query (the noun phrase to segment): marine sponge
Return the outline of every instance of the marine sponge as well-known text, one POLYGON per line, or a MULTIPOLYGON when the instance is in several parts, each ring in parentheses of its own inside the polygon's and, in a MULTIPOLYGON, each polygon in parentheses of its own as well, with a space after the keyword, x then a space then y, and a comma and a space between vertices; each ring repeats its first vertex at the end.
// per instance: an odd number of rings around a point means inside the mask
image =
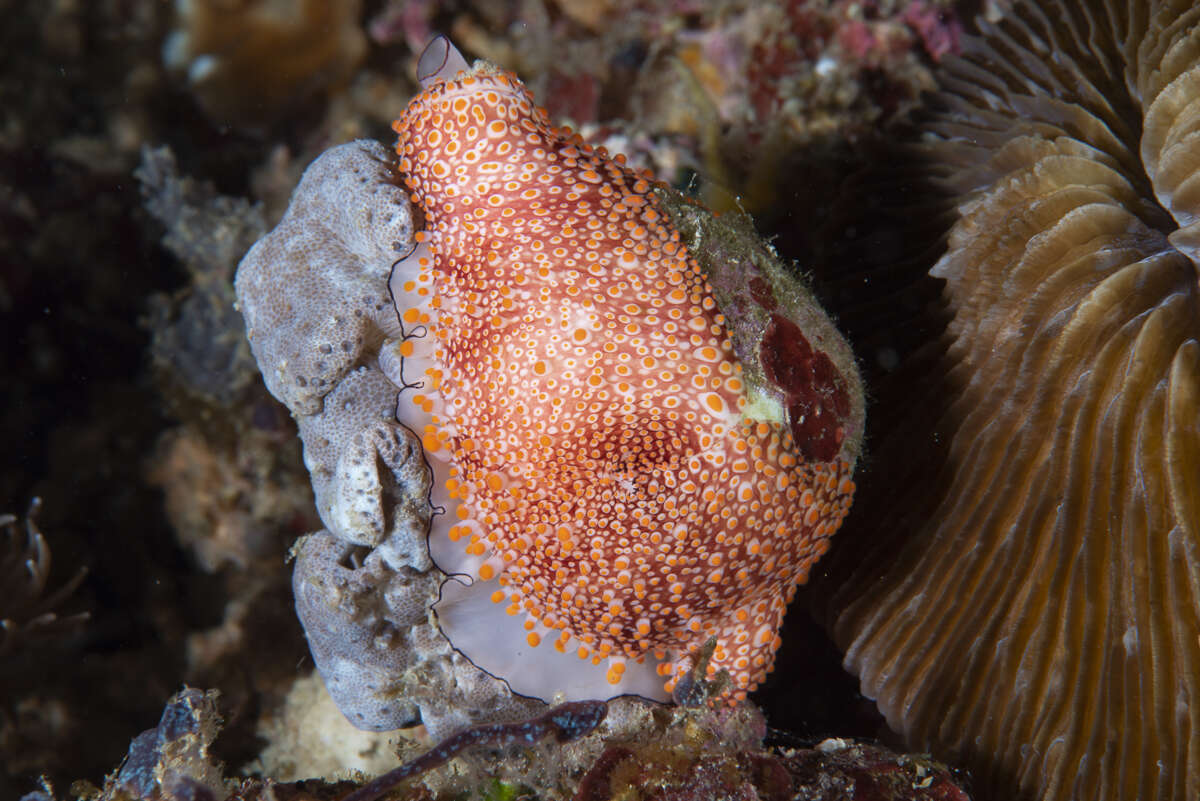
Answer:
POLYGON ((1200 794, 1200 296, 1197 280, 1197 216, 1200 206, 1200 9, 1189 2, 1060 3, 1019 2, 996 24, 980 21, 982 36, 964 40, 962 59, 947 59, 920 152, 943 187, 956 195, 957 220, 932 275, 945 281, 943 300, 951 319, 934 366, 922 372, 919 358, 884 395, 903 405, 879 451, 868 541, 832 602, 834 635, 864 688, 910 745, 970 764, 986 797, 1033 799, 1196 799, 1200 794))
POLYGON ((397 186, 386 149, 376 143, 358 141, 330 149, 307 169, 280 224, 249 251, 238 268, 236 290, 253 351, 270 393, 287 405, 297 421, 321 519, 328 528, 297 543, 293 584, 297 608, 316 666, 343 714, 361 729, 390 730, 421 721, 437 737, 474 721, 509 719, 532 713, 540 704, 513 697, 507 687, 455 653, 428 614, 444 576, 430 561, 426 540, 430 516, 430 474, 419 441, 394 418, 399 390, 380 370, 380 354, 392 344, 400 326, 386 289, 393 263, 413 247, 412 218, 406 194, 397 186))
POLYGON ((485 673, 453 649, 429 614, 444 576, 438 571, 390 565, 388 544, 366 553, 321 531, 300 541, 293 579, 297 613, 305 629, 313 659, 332 698, 349 721, 362 730, 386 731, 422 723, 432 736, 441 737, 476 722, 513 720, 536 713, 542 706, 541 702, 514 697, 503 682, 485 673))
POLYGON ((386 291, 391 264, 412 244, 412 220, 406 197, 392 182, 385 149, 373 143, 357 142, 330 149, 306 171, 280 224, 249 251, 238 269, 235 286, 253 352, 269 390, 296 415, 305 443, 305 462, 312 475, 320 515, 326 526, 342 540, 372 546, 386 540, 395 511, 383 501, 385 495, 400 503, 394 484, 366 455, 376 453, 383 467, 403 470, 406 455, 389 449, 386 431, 398 428, 392 413, 397 391, 376 367, 380 346, 399 326, 386 291), (344 380, 354 385, 354 392, 334 392, 344 380))

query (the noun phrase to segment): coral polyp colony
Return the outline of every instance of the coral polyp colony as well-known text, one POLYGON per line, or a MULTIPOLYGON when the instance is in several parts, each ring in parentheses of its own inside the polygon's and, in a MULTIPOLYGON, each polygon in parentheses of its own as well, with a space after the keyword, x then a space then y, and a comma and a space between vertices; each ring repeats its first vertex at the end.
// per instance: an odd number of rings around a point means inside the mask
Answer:
MULTIPOLYGON (((487 687, 463 672, 472 664, 526 696, 567 700, 633 693, 664 700, 698 647, 715 638, 711 671, 728 670, 739 696, 755 686, 770 668, 786 604, 848 512, 863 421, 863 393, 850 349, 804 287, 737 215, 719 218, 547 120, 516 77, 482 62, 471 67, 441 38, 421 58, 422 91, 400 118, 395 173, 370 144, 332 150, 308 170, 282 223, 250 252, 239 269, 238 289, 254 351, 270 390, 296 413, 326 532, 301 543, 296 570, 297 605, 319 667, 339 705, 360 727, 383 728, 411 722, 414 703, 428 726, 447 731, 430 677, 434 662, 451 693, 487 687), (434 601, 441 641, 424 631, 418 610, 434 601), (447 577, 436 599, 427 596, 429 556, 447 577)), ((502 705, 473 695, 468 708, 499 710, 502 705)))
MULTIPOLYGON (((716 637, 712 669, 728 669, 740 694, 755 687, 771 666, 787 602, 846 514, 855 487, 852 481, 855 380, 833 363, 824 344, 777 310, 761 328, 754 369, 765 379, 750 385, 711 285, 675 226, 665 191, 651 178, 549 123, 515 76, 482 63, 472 69, 441 39, 422 58, 437 64, 397 124, 399 169, 427 224, 413 253, 398 264, 390 283, 404 331, 390 375, 401 390, 399 418, 420 434, 435 475, 434 502, 447 510, 435 519, 430 545, 436 564, 463 579, 445 584, 437 617, 455 647, 521 693, 540 694, 550 686, 572 697, 602 697, 623 691, 665 699, 695 648, 716 637), (501 635, 517 647, 496 647, 501 635)), ((826 323, 819 337, 836 337, 826 323)))

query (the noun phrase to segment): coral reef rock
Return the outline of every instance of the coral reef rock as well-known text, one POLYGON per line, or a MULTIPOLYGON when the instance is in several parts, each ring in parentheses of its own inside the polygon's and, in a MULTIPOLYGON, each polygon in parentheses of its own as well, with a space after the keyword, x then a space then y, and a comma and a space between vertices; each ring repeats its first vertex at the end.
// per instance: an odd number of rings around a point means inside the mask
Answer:
MULTIPOLYGON (((293 759, 328 761, 331 754, 344 754, 347 764, 334 764, 326 775, 287 779, 273 775, 239 779, 226 776, 210 752, 221 745, 215 692, 186 689, 169 699, 159 725, 134 739, 124 763, 98 791, 79 784, 71 793, 105 801, 301 801, 376 801, 381 798, 445 801, 456 799, 528 799, 532 801, 605 801, 609 799, 789 801, 968 801, 968 797, 948 768, 926 757, 897 754, 877 746, 836 739, 808 748, 771 749, 763 746, 766 723, 756 706, 743 702, 667 707, 630 697, 604 701, 568 702, 514 722, 468 727, 371 779, 351 767, 368 761, 371 773, 397 762, 394 755, 380 753, 378 741, 361 754, 323 740, 345 735, 324 711, 313 714, 296 710, 308 730, 287 732, 273 747, 277 767, 294 774, 293 759)), ((54 801, 54 792, 48 787, 27 797, 25 801, 54 801)), ((405 754, 414 751, 410 743, 400 747, 405 754)))
POLYGON ((121 769, 106 782, 103 798, 115 800, 123 798, 146 799, 166 799, 170 801, 198 801, 224 799, 229 794, 221 766, 208 752, 220 729, 221 722, 217 709, 218 692, 186 688, 170 698, 156 728, 145 731, 133 740, 121 769))

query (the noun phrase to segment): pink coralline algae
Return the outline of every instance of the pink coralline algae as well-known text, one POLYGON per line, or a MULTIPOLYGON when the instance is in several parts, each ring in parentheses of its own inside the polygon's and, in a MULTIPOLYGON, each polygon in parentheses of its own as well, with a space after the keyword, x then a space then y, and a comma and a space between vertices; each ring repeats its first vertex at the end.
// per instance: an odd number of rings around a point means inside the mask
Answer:
POLYGON ((738 696, 755 687, 771 667, 786 604, 840 524, 850 504, 863 405, 852 358, 829 321, 778 267, 766 268, 719 241, 711 216, 572 133, 552 126, 516 77, 481 61, 471 69, 445 40, 436 40, 421 59, 423 90, 396 123, 400 172, 426 223, 411 254, 396 265, 390 286, 405 333, 383 366, 400 390, 399 419, 420 435, 435 476, 431 552, 437 565, 457 579, 446 582, 436 613, 454 647, 520 693, 584 698, 630 692, 664 700, 696 648, 716 637, 711 670, 729 670, 738 696))
POLYGON ((925 50, 935 61, 939 61, 946 55, 960 52, 963 33, 962 27, 949 9, 937 7, 922 0, 916 0, 906 7, 899 18, 915 31, 920 38, 925 50))

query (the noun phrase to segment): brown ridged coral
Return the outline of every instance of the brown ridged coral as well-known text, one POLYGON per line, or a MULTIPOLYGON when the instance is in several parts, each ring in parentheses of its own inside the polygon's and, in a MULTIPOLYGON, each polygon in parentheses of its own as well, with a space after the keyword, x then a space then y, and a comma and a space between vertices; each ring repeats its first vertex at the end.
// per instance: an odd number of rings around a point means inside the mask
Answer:
POLYGON ((187 82, 202 107, 218 122, 253 129, 268 125, 314 96, 320 96, 349 80, 366 53, 366 38, 358 24, 361 0, 192 0, 177 4, 177 26, 163 47, 166 66, 186 74, 187 82))
POLYGON ((943 70, 916 154, 954 199, 953 224, 932 275, 944 281, 940 307, 947 328, 879 388, 879 404, 890 421, 862 483, 868 490, 831 567, 839 582, 827 602, 833 633, 851 668, 908 745, 971 765, 984 799, 1200 799, 1200 296, 1196 258, 1200 239, 1200 9, 1189 2, 1126 4, 1017 2, 997 23, 984 22, 943 70))

